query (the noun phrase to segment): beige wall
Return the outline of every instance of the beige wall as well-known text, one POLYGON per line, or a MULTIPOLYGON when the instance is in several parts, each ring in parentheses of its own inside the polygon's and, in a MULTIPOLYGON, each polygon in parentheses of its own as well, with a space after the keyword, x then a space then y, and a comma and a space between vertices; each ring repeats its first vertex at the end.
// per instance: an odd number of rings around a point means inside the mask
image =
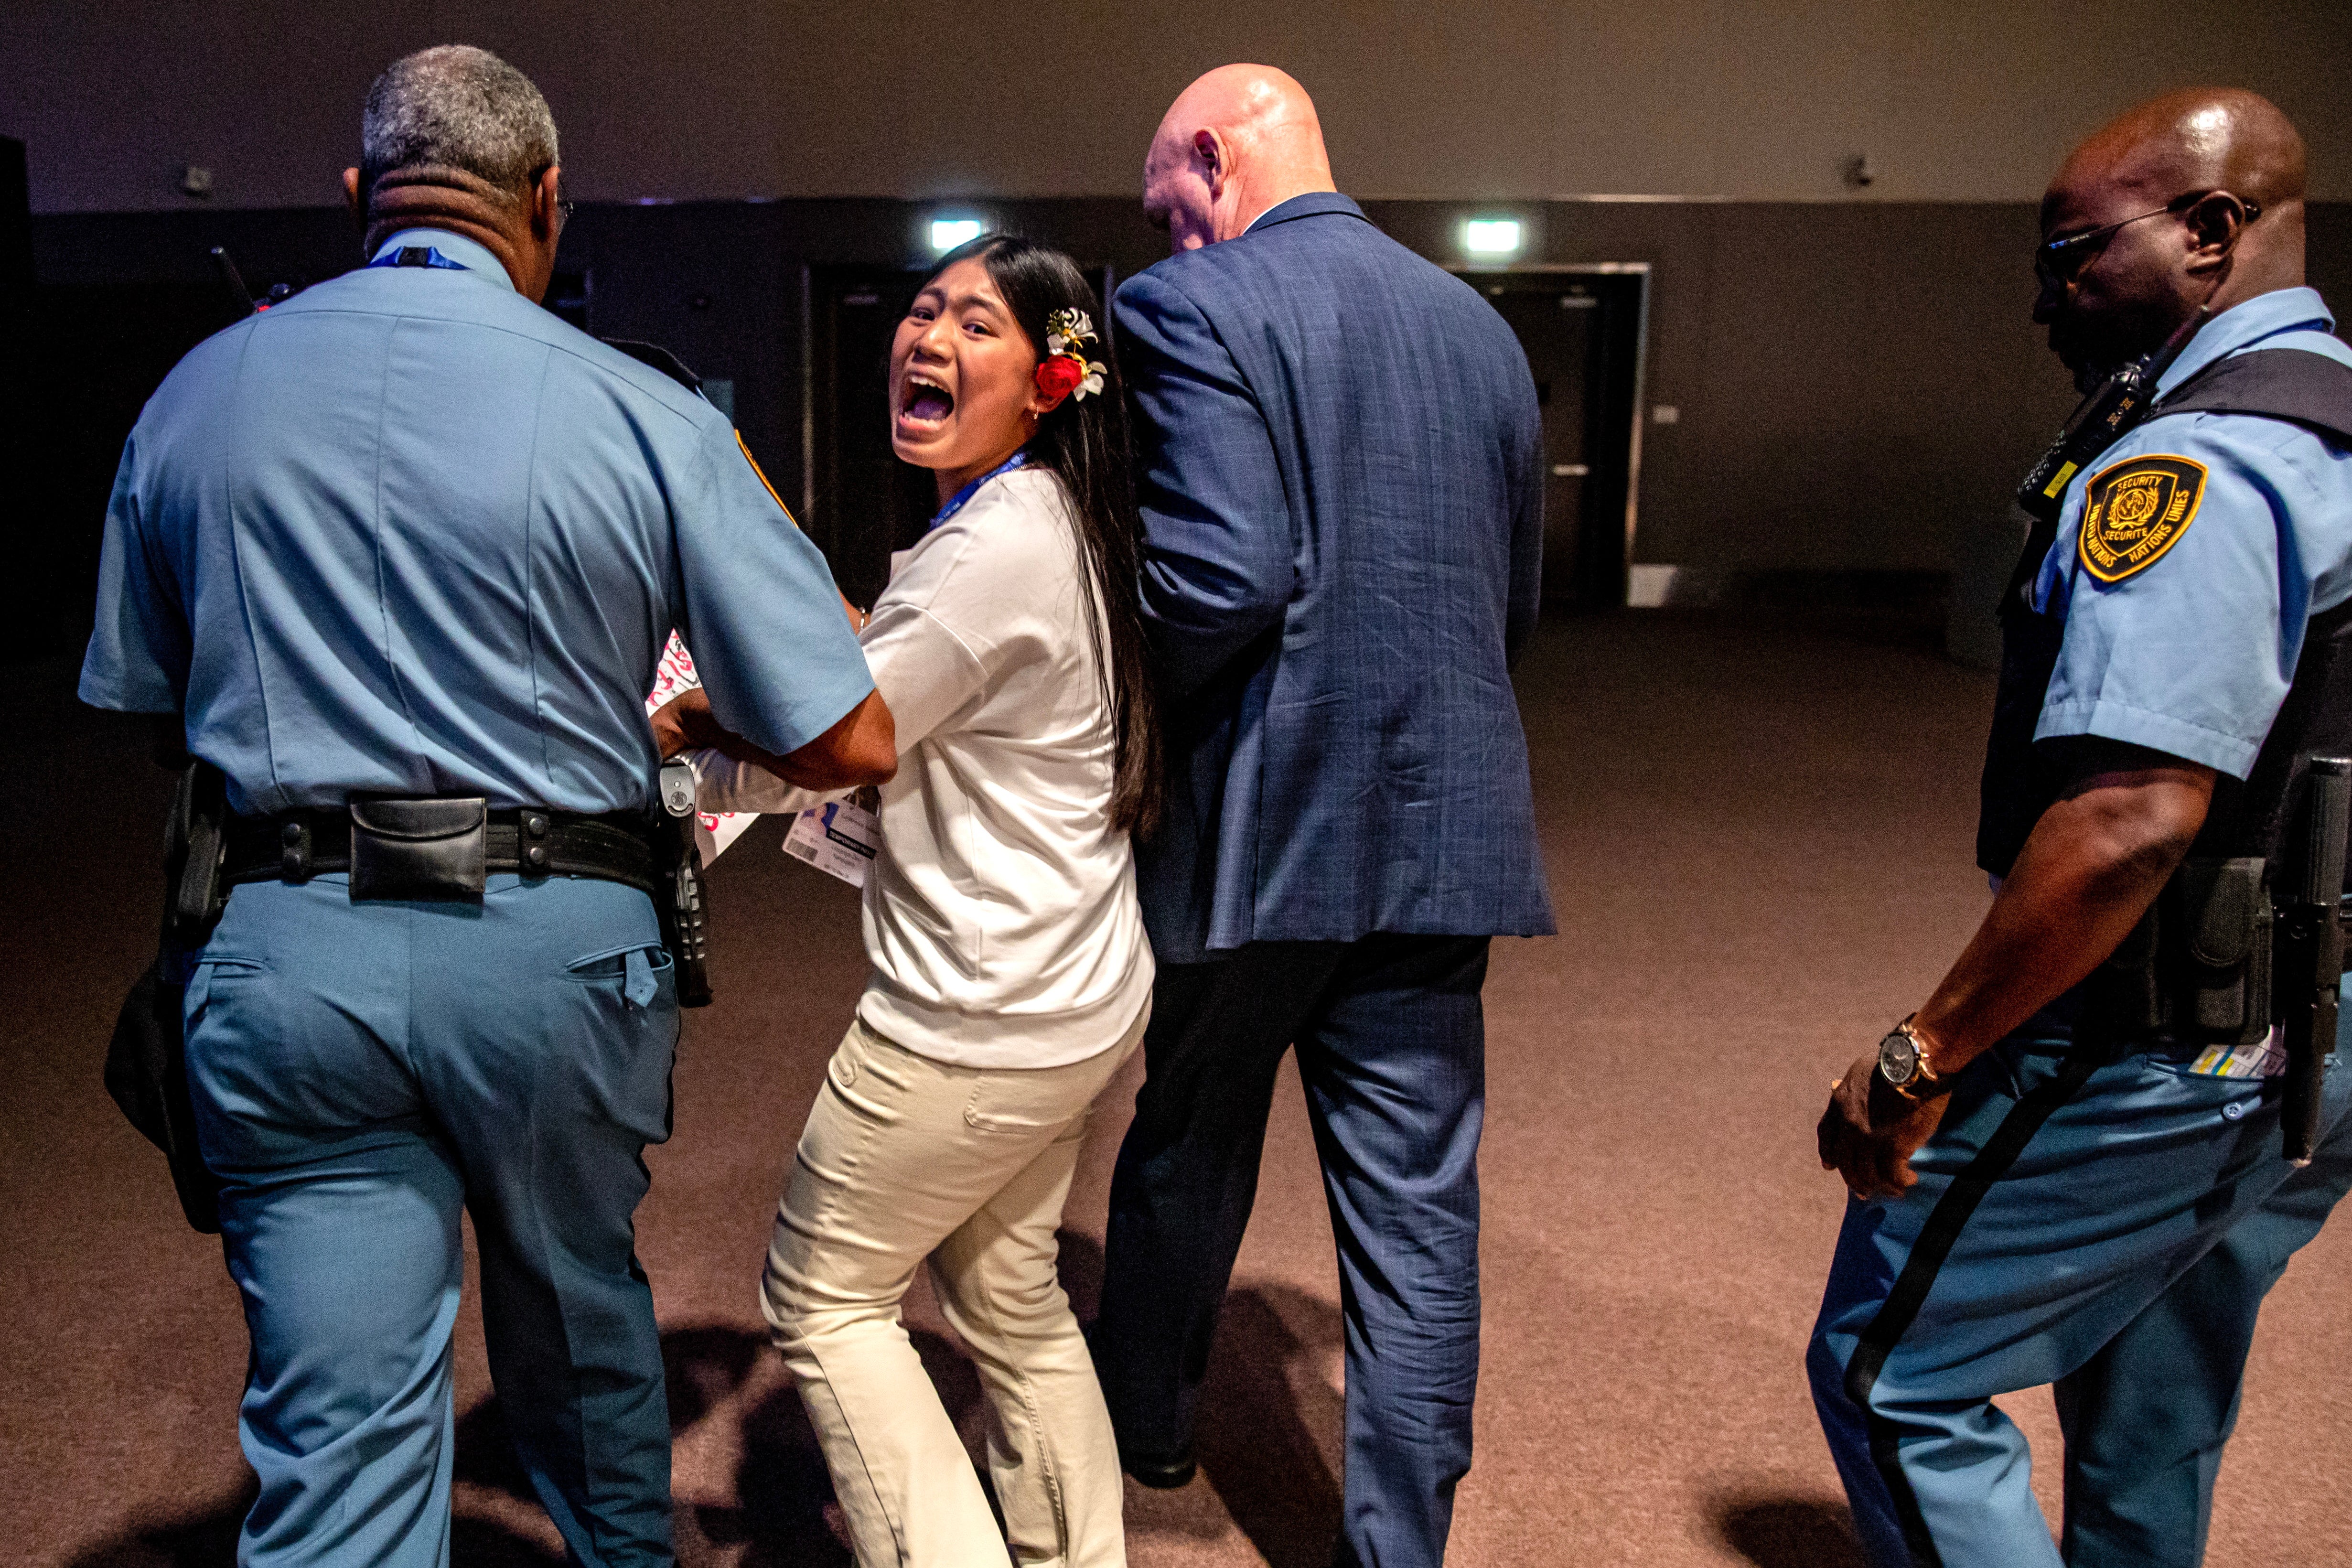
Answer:
POLYGON ((494 47, 536 78, 554 103, 577 195, 591 200, 772 195, 1116 195, 1132 190, 1144 143, 1168 99, 1202 68, 1250 57, 1289 68, 1318 96, 1341 186, 1360 195, 1500 198, 1637 193, 1767 201, 1854 199, 1839 180, 1843 159, 1866 151, 1879 176, 1863 200, 2015 201, 2035 197, 2058 152, 2112 112, 2154 91, 2196 79, 2235 81, 2269 93, 2300 121, 2315 151, 2315 195, 2352 197, 2352 95, 2344 89, 2348 25, 2341 0, 2083 0, 2066 5, 2003 0, 1656 0, 1647 5, 1523 0, 1370 0, 1339 6, 1266 0, 1100 0, 756 5, 736 0, 539 0, 226 5, 197 0, 9 0, 0 13, 0 132, 27 140, 36 212, 130 210, 183 205, 176 170, 192 162, 215 170, 217 206, 309 205, 333 199, 335 172, 354 155, 358 103, 373 73, 404 49, 455 39, 494 47))

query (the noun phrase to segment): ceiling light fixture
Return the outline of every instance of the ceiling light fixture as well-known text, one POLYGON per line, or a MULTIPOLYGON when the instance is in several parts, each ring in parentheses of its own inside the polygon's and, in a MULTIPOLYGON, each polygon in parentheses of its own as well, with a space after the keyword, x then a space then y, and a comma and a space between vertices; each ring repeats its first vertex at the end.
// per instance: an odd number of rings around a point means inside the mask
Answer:
POLYGON ((934 218, 929 223, 929 242, 935 253, 943 254, 980 237, 983 229, 980 220, 970 218, 934 218))
POLYGON ((1480 256, 1497 256, 1517 253, 1521 247, 1523 233, 1521 222, 1514 218, 1473 218, 1465 223, 1464 247, 1469 254, 1480 256))

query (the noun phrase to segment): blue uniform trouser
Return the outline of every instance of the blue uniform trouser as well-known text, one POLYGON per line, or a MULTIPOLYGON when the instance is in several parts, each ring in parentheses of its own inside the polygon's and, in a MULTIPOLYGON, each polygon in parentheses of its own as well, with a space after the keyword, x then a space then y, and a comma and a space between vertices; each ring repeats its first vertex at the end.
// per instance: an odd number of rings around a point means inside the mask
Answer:
POLYGON ((2231 1226, 2211 1250, 2054 1392, 2067 1446, 2063 1554, 2070 1568, 2191 1568, 2202 1560, 2221 1456, 2235 1422, 2243 1371, 2261 1303, 2294 1252, 2315 1237, 2352 1183, 2352 1117, 2347 1117, 2308 1167, 2289 1176, 2262 1205, 2231 1226))
POLYGON ((2202 1519, 2259 1301, 2295 1246, 2315 1232, 2352 1170, 2352 1069, 2328 1073, 2321 1155, 2299 1175, 2281 1156, 2277 1085, 2192 1073, 2189 1052, 2108 1053, 2099 1066, 2059 1043, 2012 1037, 1963 1072, 1939 1130, 1912 1162, 1921 1182, 1901 1201, 1850 1203, 1808 1359, 1817 1407, 1874 1568, 2021 1568, 2063 1563, 2196 1563, 2202 1519), (2069 1552, 2063 1557, 2030 1489, 2027 1446, 1992 1395, 2056 1383, 2078 1463, 2068 1470, 2069 1552), (2157 1556, 2144 1554, 2111 1515, 2158 1524, 2157 1556))
POLYGON ((1479 1328, 1476 1152, 1484 1113, 1483 989, 1488 938, 1380 934, 1351 943, 1255 943, 1217 963, 1161 967, 1145 1040, 1146 1079, 1114 1173, 1096 1357, 1121 1449, 1132 1457, 1168 1460, 1192 1448, 1194 1413, 1220 1310, 1254 1201, 1276 1068, 1294 1042, 1320 1159, 1339 1262, 1345 1351, 1345 1467, 1339 1563, 1374 1568, 1436 1568, 1443 1559, 1456 1485, 1469 1468, 1479 1328))
POLYGON ((578 1563, 668 1563, 668 1431, 660 1351, 648 1285, 635 1256, 632 1215, 649 1182, 641 1150, 668 1135, 669 1075, 677 1027, 674 990, 650 899, 610 881, 494 876, 481 903, 352 902, 341 875, 307 883, 239 886, 196 962, 187 992, 188 1075, 205 1162, 221 1179, 224 1252, 244 1301, 252 1350, 239 1436, 261 1486, 239 1542, 242 1564, 446 1564, 453 1452, 450 1335, 462 1284, 461 1209, 475 1219, 489 1366, 518 1457, 578 1563))

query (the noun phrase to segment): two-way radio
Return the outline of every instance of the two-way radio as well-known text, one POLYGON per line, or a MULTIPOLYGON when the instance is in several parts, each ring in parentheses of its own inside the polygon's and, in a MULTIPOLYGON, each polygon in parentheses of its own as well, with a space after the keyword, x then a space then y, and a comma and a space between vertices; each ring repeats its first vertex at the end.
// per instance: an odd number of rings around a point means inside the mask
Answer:
POLYGON ((2184 321, 2159 348, 2111 375, 2080 402, 2057 437, 2021 485, 2017 496, 2018 505, 2039 522, 2054 525, 2062 510, 2065 489, 2074 478, 2147 416, 2161 377, 2212 314, 2210 303, 2184 321))
POLYGON ((299 291, 298 286, 282 282, 272 285, 258 300, 250 291, 233 260, 224 247, 215 246, 209 248, 209 255, 228 291, 243 314, 248 315, 268 310, 299 291))

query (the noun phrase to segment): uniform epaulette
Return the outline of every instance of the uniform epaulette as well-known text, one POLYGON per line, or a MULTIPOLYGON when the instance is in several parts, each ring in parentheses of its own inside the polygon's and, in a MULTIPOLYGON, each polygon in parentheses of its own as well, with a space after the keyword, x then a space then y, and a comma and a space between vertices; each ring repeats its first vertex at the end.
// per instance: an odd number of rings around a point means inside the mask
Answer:
POLYGON ((698 395, 701 391, 702 380, 669 350, 649 342, 612 338, 602 338, 604 344, 654 369, 698 395))

